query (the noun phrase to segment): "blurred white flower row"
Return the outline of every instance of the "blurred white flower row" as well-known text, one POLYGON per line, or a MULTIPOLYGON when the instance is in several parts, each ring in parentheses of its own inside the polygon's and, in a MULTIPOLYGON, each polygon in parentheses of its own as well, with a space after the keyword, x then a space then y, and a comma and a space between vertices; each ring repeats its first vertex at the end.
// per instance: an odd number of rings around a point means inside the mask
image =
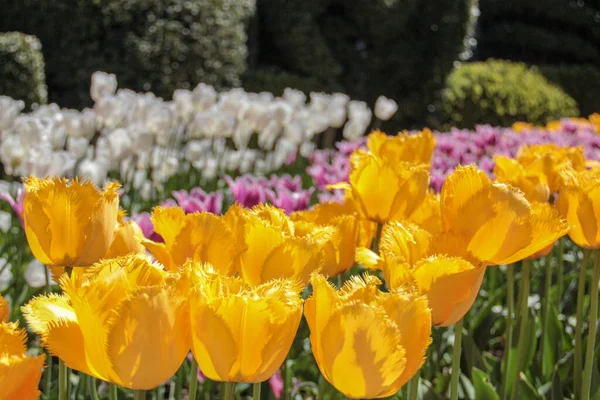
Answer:
MULTIPOLYGON (((81 111, 60 108, 57 104, 44 105, 29 113, 23 113, 23 102, 0 96, 0 161, 7 176, 50 175, 83 176, 102 186, 108 176, 117 177, 128 187, 136 189, 145 197, 176 174, 195 169, 203 179, 209 180, 226 171, 264 175, 277 170, 298 155, 309 156, 318 141, 318 135, 328 132, 335 135, 339 129, 348 140, 363 136, 371 124, 372 112, 366 103, 352 100, 345 94, 310 93, 308 97, 300 91, 287 88, 280 98, 268 92, 248 93, 239 88, 218 92, 212 86, 200 84, 193 90, 175 90, 172 101, 166 101, 149 93, 139 93, 126 89, 118 89, 115 75, 97 71, 92 77, 90 93, 95 103, 92 108, 81 111)), ((377 119, 388 120, 397 111, 397 104, 391 100, 381 97, 374 106, 377 119)))

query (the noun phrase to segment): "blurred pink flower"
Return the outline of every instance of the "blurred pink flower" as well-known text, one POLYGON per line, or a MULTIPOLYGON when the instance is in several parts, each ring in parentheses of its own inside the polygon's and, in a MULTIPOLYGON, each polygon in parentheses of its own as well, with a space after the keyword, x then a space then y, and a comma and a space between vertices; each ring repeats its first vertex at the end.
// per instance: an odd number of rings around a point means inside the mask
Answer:
POLYGON ((23 213, 24 209, 23 208, 23 204, 24 200, 25 190, 22 185, 17 191, 16 199, 13 198, 9 193, 4 191, 0 191, 0 199, 6 201, 13 210, 18 217, 22 227, 24 226, 23 213))

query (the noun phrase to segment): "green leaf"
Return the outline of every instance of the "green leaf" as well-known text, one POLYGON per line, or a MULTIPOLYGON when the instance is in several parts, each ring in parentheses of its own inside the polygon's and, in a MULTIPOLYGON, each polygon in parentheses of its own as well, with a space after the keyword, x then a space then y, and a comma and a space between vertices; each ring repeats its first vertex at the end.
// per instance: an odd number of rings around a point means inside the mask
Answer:
POLYGON ((560 371, 558 365, 557 365, 554 370, 552 378, 551 396, 551 400, 562 400, 564 399, 560 375, 560 371))
POLYGON ((464 331, 462 341, 463 352, 462 356, 465 363, 467 367, 466 371, 470 371, 475 367, 480 369, 484 369, 484 364, 482 355, 480 350, 477 346, 473 338, 471 329, 469 329, 464 331))
POLYGON ((543 343, 542 356, 542 369, 543 381, 549 381, 553 375, 558 357, 561 341, 562 326, 558 318, 558 314, 555 305, 550 305, 548 313, 546 326, 543 332, 542 343, 543 343))
POLYGON ((490 382, 485 372, 475 367, 472 371, 473 384, 475 392, 475 398, 479 400, 500 400, 499 396, 495 389, 490 382))
POLYGON ((542 398, 538 393, 536 389, 528 380, 525 374, 521 373, 519 381, 520 382, 519 393, 519 399, 526 400, 538 400, 542 398))
MULTIPOLYGON (((529 316, 527 323, 526 335, 524 339, 526 352, 520 361, 522 361, 520 371, 526 371, 531 364, 535 356, 537 343, 537 328, 535 315, 529 309, 529 316)), ((518 334, 520 330, 520 321, 513 326, 513 338, 509 356, 509 362, 505 372, 507 377, 507 393, 510 393, 512 389, 514 376, 518 357, 518 343, 519 341, 518 334)))

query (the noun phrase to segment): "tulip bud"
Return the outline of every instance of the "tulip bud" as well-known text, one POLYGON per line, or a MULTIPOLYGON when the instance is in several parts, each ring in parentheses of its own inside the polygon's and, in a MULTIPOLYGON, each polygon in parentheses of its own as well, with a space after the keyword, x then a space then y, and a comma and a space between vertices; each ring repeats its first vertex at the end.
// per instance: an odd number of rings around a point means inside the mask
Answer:
POLYGON ((395 101, 384 96, 379 96, 376 101, 374 109, 375 115, 379 120, 386 121, 392 118, 395 113, 396 113, 398 109, 398 105, 395 101))

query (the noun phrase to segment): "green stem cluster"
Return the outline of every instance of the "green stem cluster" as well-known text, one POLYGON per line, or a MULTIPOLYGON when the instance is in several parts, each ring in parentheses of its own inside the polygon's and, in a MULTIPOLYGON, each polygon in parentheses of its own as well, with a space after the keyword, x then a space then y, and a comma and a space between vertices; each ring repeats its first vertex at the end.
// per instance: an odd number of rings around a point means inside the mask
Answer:
POLYGON ((458 400, 458 391, 460 371, 460 366, 462 346, 462 342, 463 326, 464 322, 461 318, 455 325, 454 341, 453 354, 452 366, 451 385, 451 400, 458 400))
POLYGON ((596 254, 593 271, 593 276, 591 284, 590 293, 589 329, 588 336, 585 363, 583 374, 582 390, 581 397, 582 400, 590 400, 590 394, 594 356, 597 326, 598 308, 598 299, 600 279, 600 250, 596 254))
POLYGON ((528 309, 528 301, 530 290, 530 264, 529 260, 524 260, 522 268, 521 285, 522 285, 521 296, 519 300, 520 325, 518 341, 517 358, 512 383, 511 400, 518 400, 519 383, 519 379, 523 362, 523 357, 526 350, 526 339, 528 319, 529 312, 528 309))

